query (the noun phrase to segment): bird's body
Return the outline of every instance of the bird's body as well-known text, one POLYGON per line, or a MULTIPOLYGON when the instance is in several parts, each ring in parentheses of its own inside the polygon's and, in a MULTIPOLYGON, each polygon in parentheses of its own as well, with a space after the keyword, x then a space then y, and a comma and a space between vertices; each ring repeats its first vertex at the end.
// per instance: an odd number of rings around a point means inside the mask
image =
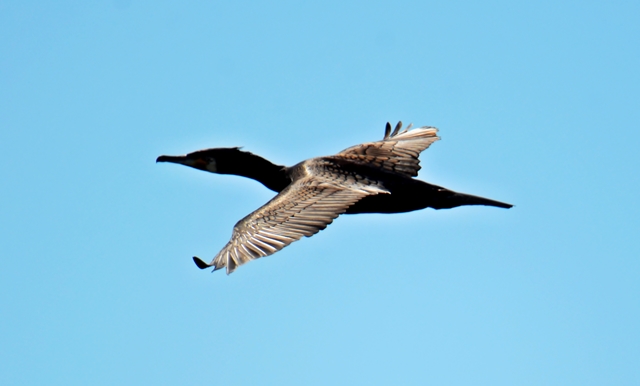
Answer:
POLYGON ((178 163, 214 173, 238 175, 254 179, 278 193, 273 199, 238 222, 234 228, 232 238, 209 265, 195 256, 194 260, 200 269, 213 266, 215 270, 226 267, 228 273, 234 272, 236 267, 254 259, 272 254, 304 236, 308 237, 323 229, 340 214, 379 213, 396 213, 407 212, 426 208, 443 209, 466 205, 482 205, 510 208, 512 205, 475 196, 455 192, 414 178, 420 168, 418 157, 421 152, 438 139, 435 128, 425 127, 399 132, 401 126, 400 122, 393 132, 387 123, 384 140, 354 146, 332 156, 312 158, 290 167, 276 165, 260 157, 236 148, 223 148, 202 150, 182 156, 160 156, 156 161, 178 163))

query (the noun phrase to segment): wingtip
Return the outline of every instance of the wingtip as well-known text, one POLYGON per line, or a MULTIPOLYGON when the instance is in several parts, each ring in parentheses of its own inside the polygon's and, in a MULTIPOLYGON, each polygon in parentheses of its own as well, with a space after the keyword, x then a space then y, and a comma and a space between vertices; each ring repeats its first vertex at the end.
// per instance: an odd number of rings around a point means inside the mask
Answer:
POLYGON ((194 263, 196 264, 198 268, 203 269, 209 268, 211 266, 196 256, 194 256, 193 259, 194 263))
POLYGON ((385 134, 383 139, 387 139, 389 136, 391 132, 391 126, 390 122, 387 122, 385 128, 385 134))
POLYGON ((396 136, 402 127, 403 124, 402 121, 399 121, 396 125, 392 133, 391 132, 391 137, 392 137, 396 136))

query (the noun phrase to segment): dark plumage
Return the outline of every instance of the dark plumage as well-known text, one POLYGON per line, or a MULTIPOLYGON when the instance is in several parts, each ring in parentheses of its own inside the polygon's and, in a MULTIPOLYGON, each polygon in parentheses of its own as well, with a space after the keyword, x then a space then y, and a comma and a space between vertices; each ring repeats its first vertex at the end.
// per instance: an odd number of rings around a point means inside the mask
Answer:
POLYGON ((415 179, 420 168, 418 155, 438 139, 436 127, 423 127, 410 130, 411 125, 402 131, 400 121, 393 131, 388 122, 383 140, 360 144, 344 150, 335 155, 309 159, 291 167, 276 165, 254 154, 242 151, 238 148, 217 148, 198 151, 182 156, 159 156, 155 162, 172 162, 219 174, 232 174, 255 179, 278 194, 266 204, 241 220, 234 227, 232 238, 209 264, 194 256, 195 263, 202 269, 213 266, 215 270, 226 267, 228 275, 239 266, 251 260, 272 254, 304 236, 309 237, 323 229, 341 214, 374 213, 399 213, 427 208, 442 209, 466 205, 483 205, 511 209, 512 205, 480 197, 459 193, 415 179))

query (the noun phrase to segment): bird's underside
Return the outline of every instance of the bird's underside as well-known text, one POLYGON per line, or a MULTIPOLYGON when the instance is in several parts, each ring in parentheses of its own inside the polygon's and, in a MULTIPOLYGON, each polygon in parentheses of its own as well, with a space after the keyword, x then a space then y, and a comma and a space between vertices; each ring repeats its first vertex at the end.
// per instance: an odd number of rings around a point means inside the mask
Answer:
POLYGON ((273 164, 262 158, 235 148, 229 149, 208 149, 181 156, 159 156, 156 162, 173 162, 220 174, 235 174, 255 179, 279 193, 263 206, 241 220, 234 226, 232 238, 209 264, 194 256, 195 263, 202 269, 212 267, 216 270, 225 268, 228 275, 239 266, 255 259, 273 254, 303 236, 309 237, 323 229, 341 214, 376 213, 399 213, 428 208, 443 209, 466 205, 482 205, 510 208, 509 204, 455 192, 415 179, 420 168, 418 155, 437 140, 437 128, 427 127, 401 131, 400 122, 394 130, 387 124, 384 138, 379 141, 356 145, 332 156, 313 158, 289 168, 273 164))

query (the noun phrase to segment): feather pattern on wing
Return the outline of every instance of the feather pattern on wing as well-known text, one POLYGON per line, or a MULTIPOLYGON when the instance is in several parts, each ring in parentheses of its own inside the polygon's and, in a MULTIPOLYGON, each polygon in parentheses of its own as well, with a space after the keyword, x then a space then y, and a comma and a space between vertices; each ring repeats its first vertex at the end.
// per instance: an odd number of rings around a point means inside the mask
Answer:
POLYGON ((401 173, 408 176, 413 177, 417 176, 420 169, 419 160, 419 154, 440 138, 436 135, 437 129, 433 127, 422 127, 411 130, 411 125, 401 132, 402 122, 399 122, 392 133, 390 124, 388 122, 385 131, 385 135, 382 140, 374 142, 369 142, 347 148, 336 155, 335 157, 346 159, 357 162, 361 162, 393 172, 401 173))
MULTIPOLYGON (((231 239, 210 264, 196 261, 200 267, 215 266, 214 270, 226 267, 228 275, 239 266, 255 259, 273 254, 303 236, 309 237, 323 229, 348 208, 365 196, 388 192, 374 181, 364 180, 352 173, 336 170, 337 166, 332 164, 330 160, 315 159, 312 173, 295 181, 266 204, 241 220, 235 225, 231 239)), ((305 171, 306 165, 313 164, 308 161, 297 166, 305 171)))

